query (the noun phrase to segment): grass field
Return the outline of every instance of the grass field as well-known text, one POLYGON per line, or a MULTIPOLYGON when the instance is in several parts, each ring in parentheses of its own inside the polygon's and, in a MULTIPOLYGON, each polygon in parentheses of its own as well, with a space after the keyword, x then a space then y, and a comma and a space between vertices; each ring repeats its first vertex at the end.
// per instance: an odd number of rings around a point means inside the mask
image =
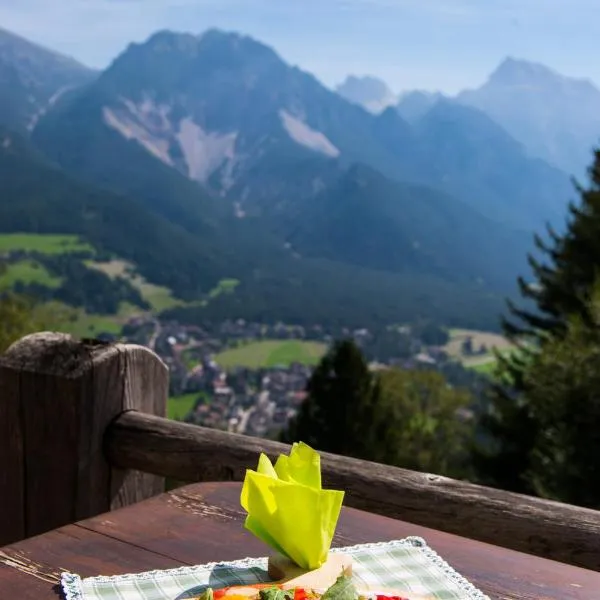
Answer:
POLYGON ((197 349, 192 348, 188 348, 183 351, 181 355, 181 359, 185 366, 189 369, 194 368, 199 362, 199 357, 195 356, 197 349))
POLYGON ((137 277, 132 280, 133 285, 138 287, 142 296, 151 306, 154 311, 158 312, 184 304, 184 302, 174 297, 170 289, 165 287, 152 284, 147 282, 140 277, 137 277))
POLYGON ((444 348, 448 355, 461 362, 466 367, 471 368, 479 372, 489 374, 493 373, 496 363, 496 359, 491 349, 495 349, 500 352, 507 352, 514 348, 510 341, 500 334, 475 330, 459 329, 452 329, 450 332, 450 340, 444 348), (488 350, 487 354, 471 355, 465 355, 462 351, 462 344, 467 337, 472 337, 472 343, 474 350, 478 350, 481 346, 485 346, 488 350))
MULTIPOLYGON (((136 306, 123 303, 117 315, 106 315, 88 314, 81 310, 67 307, 63 307, 64 310, 71 311, 66 318, 59 319, 57 329, 78 337, 91 337, 100 332, 105 332, 117 335, 121 332, 122 326, 129 317, 142 313, 142 309, 136 306)), ((150 305, 153 312, 160 312, 186 303, 174 297, 172 293, 168 288, 148 283, 141 276, 134 274, 133 266, 125 261, 119 260, 113 260, 109 262, 100 263, 93 261, 86 261, 86 265, 91 268, 97 268, 112 277, 122 276, 128 279, 134 286, 138 288, 142 296, 150 305)), ((211 298, 216 298, 222 293, 231 293, 239 283, 235 280, 222 280, 212 293, 211 298), (216 289, 222 290, 217 294, 216 289)), ((0 277, 0 286, 3 281, 0 277)))
POLYGON ((238 279, 224 279, 219 281, 215 287, 209 291, 206 298, 204 299, 186 303, 190 307, 198 306, 199 307, 206 307, 209 303, 211 301, 222 295, 234 293, 235 289, 240 283, 238 279))
MULTIPOLYGON (((235 279, 222 279, 204 298, 195 302, 186 303, 174 297, 168 288, 150 283, 137 273, 135 266, 127 261, 118 259, 101 262, 92 259, 84 260, 87 267, 97 269, 112 277, 123 277, 139 290, 143 298, 150 304, 152 312, 159 312, 185 304, 203 306, 222 295, 233 293, 240 282, 235 279)), ((59 303, 49 303, 41 307, 49 322, 48 326, 78 337, 92 337, 102 331, 118 335, 126 319, 143 311, 139 308, 123 303, 118 315, 103 315, 87 314, 83 310, 65 306, 59 303)), ((33 251, 51 255, 83 251, 94 252, 94 248, 74 235, 32 234, 18 233, 16 234, 0 234, 0 255, 12 251, 33 251)), ((11 288, 18 280, 25 284, 36 283, 49 287, 58 287, 61 282, 59 278, 55 277, 43 266, 30 259, 24 259, 6 266, 6 270, 0 277, 0 288, 11 288)))
POLYGON ((11 234, 0 234, 0 253, 4 253, 16 250, 41 252, 47 254, 61 254, 69 252, 94 251, 93 247, 89 244, 81 241, 76 235, 31 234, 17 233, 11 234))
POLYGON ((119 336, 125 321, 132 315, 139 312, 139 308, 126 303, 121 304, 119 312, 115 315, 109 315, 89 314, 79 308, 70 307, 58 302, 50 302, 41 306, 45 327, 73 335, 78 338, 87 337, 94 337, 99 333, 104 332, 119 336))
POLYGON ((130 281, 132 285, 138 288, 142 296, 151 306, 153 310, 158 312, 183 304, 183 302, 173 297, 172 293, 168 288, 148 283, 144 278, 139 275, 135 274, 135 269, 133 265, 123 260, 116 259, 106 262, 86 261, 87 267, 98 269, 113 278, 120 276, 130 281))
POLYGON ((496 369, 497 361, 492 356, 488 361, 475 364, 469 365, 472 369, 482 374, 489 375, 493 375, 496 369))
POLYGON ((0 277, 0 288, 12 287, 18 282, 25 284, 37 283, 52 288, 60 287, 61 279, 51 274, 44 266, 33 260, 25 259, 7 265, 6 270, 0 277))
POLYGON ((216 287, 212 289, 209 293, 209 298, 213 299, 223 294, 229 294, 234 292, 236 287, 240 284, 239 280, 233 279, 224 279, 218 282, 216 287))
POLYGON ((312 365, 317 364, 327 350, 327 346, 321 343, 296 340, 266 340, 251 342, 242 346, 224 351, 215 357, 215 361, 224 368, 230 368, 238 366, 250 368, 271 367, 281 365, 287 366, 293 363, 312 365))
POLYGON ((168 398, 167 407, 167 418, 174 420, 183 420, 193 409, 200 394, 196 393, 191 393, 180 396, 168 398))
POLYGON ((119 336, 122 326, 113 315, 107 315, 89 314, 81 310, 76 310, 76 318, 71 321, 64 321, 59 324, 58 329, 64 333, 68 333, 78 338, 92 338, 101 333, 108 333, 119 336))
POLYGON ((466 338, 471 337, 474 349, 477 349, 483 345, 487 347, 491 354, 491 349, 495 348, 498 350, 508 349, 513 346, 505 337, 500 334, 475 330, 459 329, 450 329, 450 340, 445 347, 445 351, 451 356, 458 358, 463 358, 462 349, 462 344, 466 338))

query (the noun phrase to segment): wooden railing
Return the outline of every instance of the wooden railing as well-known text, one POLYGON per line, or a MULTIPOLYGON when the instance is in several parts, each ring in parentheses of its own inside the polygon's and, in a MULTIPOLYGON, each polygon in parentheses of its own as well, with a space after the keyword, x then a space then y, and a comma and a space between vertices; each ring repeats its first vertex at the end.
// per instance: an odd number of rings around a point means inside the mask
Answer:
MULTIPOLYGON (((171 421, 164 418, 168 387, 168 368, 151 350, 140 346, 76 341, 62 334, 40 333, 22 339, 0 357, 0 452, 3 467, 0 471, 0 546, 5 544, 151 497, 163 491, 165 476, 184 481, 242 480, 246 469, 255 467, 260 451, 272 457, 289 449, 284 444, 171 421)), ((349 506, 587 568, 600 569, 600 512, 479 486, 434 475, 323 453, 322 460, 324 485, 346 490, 345 503, 349 506)))

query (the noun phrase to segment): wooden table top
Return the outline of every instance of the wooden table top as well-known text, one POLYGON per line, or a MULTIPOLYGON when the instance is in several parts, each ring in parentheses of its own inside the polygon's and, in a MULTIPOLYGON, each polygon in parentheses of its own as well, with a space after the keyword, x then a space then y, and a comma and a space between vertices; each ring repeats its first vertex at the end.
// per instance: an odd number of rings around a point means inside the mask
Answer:
MULTIPOLYGON (((184 487, 129 507, 70 525, 0 549, 0 598, 17 598, 21 600, 56 600, 61 597, 58 584, 61 571, 68 570, 84 576, 120 574, 265 555, 267 548, 243 528, 244 512, 239 503, 240 483, 201 483, 184 487)), ((343 508, 333 546, 345 546, 359 543, 385 541, 416 535, 425 538, 430 546, 493 600, 598 600, 600 596, 600 573, 590 571, 353 509, 343 508)))

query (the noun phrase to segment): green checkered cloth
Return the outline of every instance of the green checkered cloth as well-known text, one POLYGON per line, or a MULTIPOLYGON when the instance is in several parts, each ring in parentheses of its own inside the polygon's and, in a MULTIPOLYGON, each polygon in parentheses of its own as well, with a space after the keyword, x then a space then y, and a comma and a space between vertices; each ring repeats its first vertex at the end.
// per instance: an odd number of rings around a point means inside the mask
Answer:
MULTIPOLYGON (((353 577, 358 590, 374 590, 385 588, 399 588, 418 595, 427 595, 438 600, 490 600, 458 573, 420 538, 411 537, 384 543, 367 544, 331 550, 351 555, 353 559, 353 577)), ((266 582, 270 580, 267 574, 267 558, 256 558, 160 571, 109 577, 103 576, 83 579, 73 573, 62 573, 62 586, 67 600, 183 600, 196 597, 208 586, 214 589, 228 586, 266 582)))

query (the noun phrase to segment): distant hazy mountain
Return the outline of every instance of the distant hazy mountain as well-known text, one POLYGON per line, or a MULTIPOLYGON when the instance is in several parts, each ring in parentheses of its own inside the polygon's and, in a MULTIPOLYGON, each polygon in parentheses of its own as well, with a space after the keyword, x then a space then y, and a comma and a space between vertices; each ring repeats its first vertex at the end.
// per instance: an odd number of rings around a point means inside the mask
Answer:
POLYGON ((399 113, 403 118, 409 122, 413 123, 423 116, 440 100, 446 97, 438 92, 430 92, 415 90, 416 91, 407 92, 401 95, 396 106, 399 113))
MULTIPOLYGON (((157 185, 156 179, 173 171, 226 196, 234 188, 240 191, 236 201, 241 207, 251 203, 258 188, 263 199, 269 193, 255 174, 276 173, 281 161, 337 160, 346 167, 358 162, 371 166, 390 178, 425 185, 453 194, 482 213, 519 228, 540 230, 546 219, 561 220, 571 192, 566 175, 529 156, 501 127, 493 127, 490 120, 464 112, 410 125, 392 106, 375 116, 322 86, 315 77, 283 62, 272 49, 246 36, 213 30, 198 36, 161 31, 142 44, 131 44, 95 82, 58 105, 40 124, 34 136, 42 148, 68 169, 95 182, 125 184, 127 193, 138 193, 141 186, 156 207, 167 202, 166 188, 184 189, 184 182, 157 185), (159 165, 149 174, 149 163, 132 176, 132 166, 148 162, 151 157, 159 165)), ((273 203, 282 199, 271 193, 273 203)), ((277 187, 270 177, 269 185, 277 187)))
POLYGON ((24 132, 32 129, 45 110, 56 101, 61 94, 92 79, 96 73, 72 59, 43 48, 0 28, 0 124, 24 132))
POLYGON ((446 190, 467 202, 490 218, 529 230, 542 231, 547 221, 559 228, 563 225, 566 202, 572 197, 573 191, 571 184, 565 174, 540 159, 528 158, 525 148, 484 112, 449 100, 439 100, 415 125, 422 151, 430 160, 429 170, 432 180, 443 182, 446 190))
POLYGON ((372 76, 366 76, 358 77, 350 74, 344 81, 336 87, 336 91, 342 96, 351 102, 359 105, 371 112, 376 114, 381 112, 389 106, 394 105, 397 101, 397 97, 384 81, 372 76))
POLYGON ((563 76, 549 68, 532 62, 507 57, 492 74, 486 83, 478 89, 463 91, 458 97, 459 101, 484 111, 501 125, 527 148, 531 155, 544 159, 571 174, 579 176, 590 163, 592 147, 600 142, 600 91, 590 81, 563 76))

